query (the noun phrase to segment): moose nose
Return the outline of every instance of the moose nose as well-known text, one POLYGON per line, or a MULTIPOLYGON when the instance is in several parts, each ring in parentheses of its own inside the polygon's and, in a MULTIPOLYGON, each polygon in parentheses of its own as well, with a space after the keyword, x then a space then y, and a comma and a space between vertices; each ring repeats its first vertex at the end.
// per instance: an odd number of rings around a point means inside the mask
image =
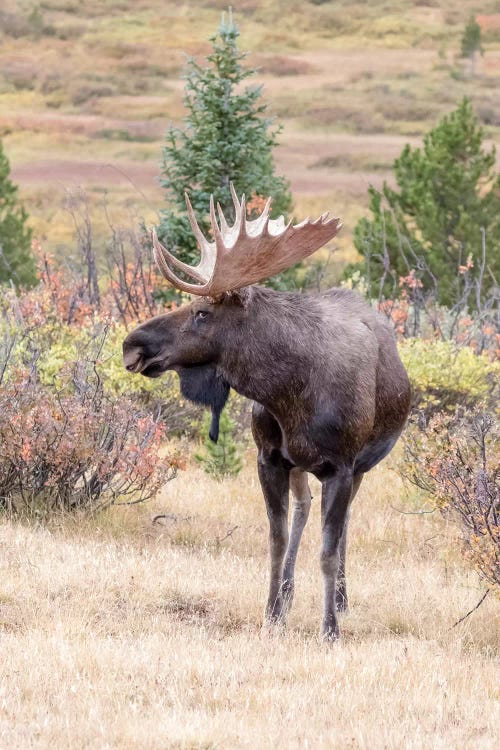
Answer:
POLYGON ((157 360, 158 356, 162 350, 162 341, 148 328, 141 326, 136 329, 127 335, 123 342, 123 360, 126 370, 132 373, 142 373, 146 368, 157 360))

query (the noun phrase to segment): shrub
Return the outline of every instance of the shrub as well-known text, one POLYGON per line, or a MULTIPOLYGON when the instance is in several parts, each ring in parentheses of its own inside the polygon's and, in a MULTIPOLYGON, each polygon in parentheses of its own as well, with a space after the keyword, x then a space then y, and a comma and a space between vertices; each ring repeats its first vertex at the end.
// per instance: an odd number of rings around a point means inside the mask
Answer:
POLYGON ((461 294, 451 309, 439 303, 438 282, 435 277, 433 289, 426 290, 419 274, 425 266, 421 264, 409 269, 406 276, 393 276, 393 296, 385 297, 384 288, 388 277, 392 275, 387 258, 384 274, 378 283, 378 299, 373 299, 373 288, 370 275, 370 264, 366 267, 367 274, 363 274, 357 265, 351 265, 341 285, 357 289, 362 295, 371 298, 371 302, 391 323, 399 340, 418 337, 428 341, 451 341, 457 348, 470 347, 477 355, 486 354, 491 362, 500 359, 500 290, 493 276, 493 284, 488 294, 484 295, 484 279, 486 274, 491 272, 487 259, 485 237, 483 233, 482 259, 476 279, 471 272, 474 264, 470 256, 456 271, 456 287, 461 289, 461 294), (470 309, 468 302, 471 297, 476 298, 475 308, 470 309))
POLYGON ((311 64, 303 60, 281 55, 273 55, 267 56, 262 59, 257 61, 259 70, 262 73, 281 77, 286 76, 294 76, 308 74, 313 70, 311 64))
POLYGON ((481 42, 481 28, 474 17, 472 16, 466 26, 461 41, 461 56, 470 60, 470 69, 471 75, 474 75, 475 67, 475 61, 477 53, 483 55, 484 53, 481 42))
POLYGON ((450 517, 460 525, 464 554, 489 586, 498 589, 500 581, 500 433, 497 422, 491 414, 477 409, 471 413, 466 410, 459 410, 453 415, 439 414, 432 418, 425 432, 412 425, 405 438, 405 465, 403 473, 410 481, 432 495, 434 501, 444 515, 450 517))
POLYGON ((111 86, 105 84, 94 83, 90 84, 85 84, 80 86, 75 90, 73 92, 71 96, 71 102, 75 107, 80 106, 94 99, 104 97, 111 97, 116 94, 116 90, 111 86))
MULTIPOLYGON (((92 362, 106 399, 126 398, 133 402, 138 411, 159 415, 164 425, 165 434, 194 434, 201 410, 181 397, 176 376, 172 372, 156 380, 140 377, 132 377, 123 367, 121 349, 128 329, 125 322, 117 322, 116 318, 134 319, 133 310, 140 309, 144 286, 136 287, 133 278, 129 278, 128 295, 122 296, 119 287, 112 289, 113 280, 100 301, 100 311, 90 304, 84 289, 77 278, 71 282, 57 269, 49 256, 43 255, 39 266, 40 282, 36 288, 17 295, 10 290, 5 293, 0 303, 0 337, 11 345, 4 350, 5 383, 14 371, 30 368, 36 351, 36 376, 41 386, 63 392, 69 387, 67 368, 77 368, 82 361, 92 362), (11 349, 6 361, 7 348, 11 349)), ((2 359, 0 346, 0 374, 2 370, 2 359)), ((113 277, 118 277, 118 272, 113 271, 113 277)), ((148 308, 144 303, 143 312, 148 308)))
POLYGON ((42 35, 46 35, 50 36, 54 34, 54 29, 50 24, 46 24, 43 15, 40 5, 33 5, 29 12, 16 10, 11 11, 7 10, 0 10, 0 29, 5 35, 13 37, 14 39, 30 36, 36 39, 42 35))
POLYGON ((72 367, 66 369, 64 382, 60 389, 46 387, 37 379, 36 362, 32 363, 31 370, 14 370, 7 378, 5 368, 0 401, 0 506, 12 513, 46 516, 56 511, 97 511, 118 502, 141 502, 153 496, 164 483, 174 476, 177 462, 166 457, 159 459, 158 452, 164 431, 163 426, 150 415, 144 414, 128 398, 110 398, 105 393, 92 361, 81 360, 72 367))
POLYGON ((413 410, 419 412, 420 416, 425 422, 437 412, 454 412, 457 407, 473 408, 480 403, 492 402, 500 377, 500 362, 490 362, 486 355, 477 356, 470 347, 458 347, 453 341, 427 341, 415 338, 406 340, 400 344, 400 355, 409 375, 412 386, 412 398, 413 410))
POLYGON ((151 276, 144 261, 126 262, 123 255, 118 268, 111 266, 107 287, 99 287, 90 243, 85 244, 85 222, 79 237, 86 270, 82 275, 64 275, 37 245, 39 284, 30 290, 5 290, 0 299, 0 507, 13 513, 46 516, 58 510, 71 511, 78 509, 95 511, 119 502, 140 502, 154 495, 162 484, 174 475, 179 462, 175 456, 159 456, 160 443, 167 430, 160 407, 162 400, 171 401, 178 395, 171 378, 156 382, 128 376, 122 365, 121 346, 128 321, 135 321, 140 310, 146 314, 161 310, 150 294, 151 276))

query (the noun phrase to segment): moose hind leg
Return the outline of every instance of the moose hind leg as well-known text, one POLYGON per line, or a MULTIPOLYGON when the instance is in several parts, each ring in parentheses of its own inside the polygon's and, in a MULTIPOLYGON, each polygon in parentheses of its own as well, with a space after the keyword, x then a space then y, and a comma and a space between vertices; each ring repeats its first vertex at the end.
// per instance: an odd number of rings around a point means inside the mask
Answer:
POLYGON ((287 547, 288 537, 289 470, 283 463, 280 457, 275 461, 270 461, 259 456, 258 467, 259 477, 265 499, 269 525, 270 565, 270 582, 269 595, 266 610, 266 619, 267 623, 282 622, 284 618, 283 581, 283 564, 287 547))
POLYGON ((324 607, 321 634, 325 640, 336 640, 340 635, 336 613, 337 582, 340 566, 340 547, 353 490, 353 477, 351 468, 344 466, 338 469, 333 477, 323 480, 322 493, 322 533, 321 568, 323 576, 324 592, 324 607))
MULTIPOLYGON (((346 581, 346 554, 348 530, 351 509, 350 505, 346 515, 343 532, 340 544, 339 553, 340 557, 339 562, 339 568, 336 587, 336 608, 338 612, 346 612, 348 608, 348 601, 346 581)), ((354 476, 352 493, 351 498, 351 503, 356 495, 363 477, 361 472, 354 476)))
POLYGON ((285 559, 284 568, 282 592, 285 606, 288 610, 293 602, 294 588, 294 570, 302 534, 308 519, 311 503, 311 496, 306 473, 296 469, 292 469, 290 473, 290 486, 293 496, 293 513, 288 546, 285 559))

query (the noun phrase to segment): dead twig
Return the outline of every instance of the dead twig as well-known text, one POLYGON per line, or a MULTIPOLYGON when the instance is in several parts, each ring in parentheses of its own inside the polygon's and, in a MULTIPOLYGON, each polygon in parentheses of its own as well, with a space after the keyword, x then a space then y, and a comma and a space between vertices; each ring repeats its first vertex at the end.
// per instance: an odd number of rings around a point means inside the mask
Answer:
POLYGON ((477 610, 484 601, 489 593, 490 593, 491 589, 489 587, 476 605, 462 617, 453 624, 449 629, 450 630, 454 628, 467 619, 471 614, 477 610))
POLYGON ((397 508, 391 504, 390 503, 390 507, 395 511, 402 514, 409 515, 420 515, 431 514, 435 512, 436 512, 437 508, 434 508, 430 510, 408 511, 407 511, 397 508))
POLYGON ((216 544, 218 545, 224 541, 232 535, 239 527, 240 526, 236 525, 230 529, 224 536, 216 538, 216 544))
POLYGON ((165 526, 168 524, 159 522, 162 520, 166 521, 170 521, 174 523, 182 522, 186 522, 190 523, 194 516, 179 516, 170 512, 165 514, 161 514, 155 515, 152 519, 152 524, 156 524, 161 526, 165 526))

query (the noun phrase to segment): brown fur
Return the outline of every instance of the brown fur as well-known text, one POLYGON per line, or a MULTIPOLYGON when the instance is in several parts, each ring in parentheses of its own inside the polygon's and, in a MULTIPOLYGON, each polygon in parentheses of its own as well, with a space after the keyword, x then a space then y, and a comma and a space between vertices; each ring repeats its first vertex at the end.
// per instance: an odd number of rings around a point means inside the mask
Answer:
MULTIPOLYGON (((337 288, 318 296, 276 292, 256 285, 215 299, 200 298, 174 312, 150 320, 131 333, 123 344, 125 365, 131 371, 155 377, 167 369, 177 370, 182 380, 186 367, 195 380, 197 369, 211 368, 213 379, 221 378, 242 395, 254 400, 252 430, 259 450, 258 467, 270 523, 271 573, 270 593, 266 612, 269 621, 282 621, 293 594, 293 570, 301 533, 307 519, 310 495, 303 472, 313 472, 322 482, 322 514, 323 540, 321 562, 325 587, 323 635, 331 640, 339 635, 336 610, 347 606, 344 560, 349 507, 363 476, 391 450, 406 421, 410 400, 409 383, 388 324, 355 293, 337 288), (295 505, 289 544, 287 517, 291 475, 295 505)), ((212 403, 206 393, 203 403, 212 403)))

